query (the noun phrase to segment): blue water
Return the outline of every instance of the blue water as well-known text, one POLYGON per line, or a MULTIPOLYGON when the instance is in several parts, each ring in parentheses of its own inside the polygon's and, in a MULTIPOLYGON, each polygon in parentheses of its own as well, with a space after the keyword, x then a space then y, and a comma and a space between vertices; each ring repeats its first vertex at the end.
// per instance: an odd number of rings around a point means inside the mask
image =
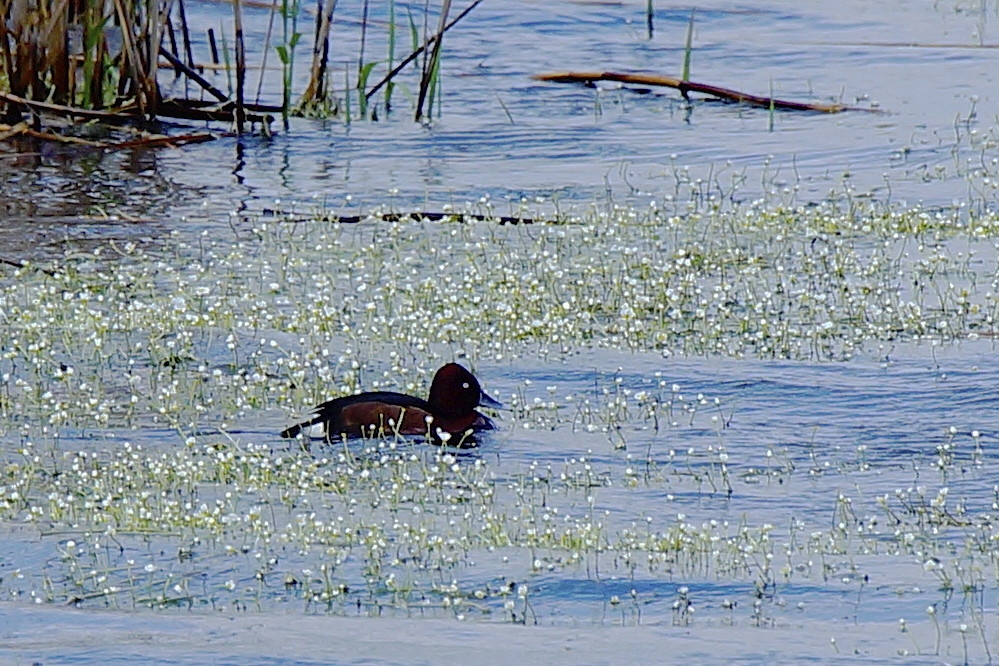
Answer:
MULTIPOLYGON (((46 146, 40 154, 19 159, 3 152, 11 218, 40 219, 89 213, 126 213, 154 225, 188 230, 219 225, 229 211, 250 211, 274 207, 326 205, 340 212, 356 212, 387 203, 404 209, 461 206, 488 196, 501 214, 525 197, 578 205, 610 201, 642 205, 671 196, 687 200, 693 191, 750 200, 770 191, 803 202, 816 201, 848 186, 886 201, 907 204, 991 206, 991 188, 966 172, 989 160, 995 142, 982 144, 995 119, 996 50, 988 48, 997 15, 991 2, 967 10, 954 3, 896 3, 700 4, 695 15, 691 79, 754 93, 807 101, 836 101, 884 109, 884 114, 852 112, 835 115, 779 113, 701 100, 688 106, 670 89, 647 96, 603 86, 599 90, 530 80, 532 74, 569 69, 679 74, 690 10, 672 7, 657 7, 654 37, 647 39, 643 4, 484 2, 445 38, 441 114, 425 127, 412 122, 410 100, 417 83, 412 72, 399 80, 391 114, 380 107, 379 121, 294 120, 287 132, 276 122, 274 137, 230 137, 178 150, 102 155, 46 146)), ((344 75, 355 75, 359 36, 353 23, 335 24, 332 83, 343 96, 344 75)), ((205 28, 227 28, 225 8, 195 1, 187 6, 198 60, 208 62, 205 28)), ((251 63, 259 63, 269 15, 265 9, 246 8, 251 63)), ((384 7, 373 7, 365 60, 385 60, 384 7)), ((275 103, 280 95, 278 60, 271 52, 261 101, 275 103)), ((97 234, 141 233, 97 221, 97 234)), ((359 13, 358 2, 344 2, 336 9, 343 18, 359 13)), ((304 77, 309 52, 301 46, 298 74, 304 77)), ((225 73, 208 74, 217 87, 228 88, 225 73)), ((68 226, 83 235, 93 226, 70 220, 68 226)), ((371 73, 372 82, 386 72, 382 63, 371 73)))

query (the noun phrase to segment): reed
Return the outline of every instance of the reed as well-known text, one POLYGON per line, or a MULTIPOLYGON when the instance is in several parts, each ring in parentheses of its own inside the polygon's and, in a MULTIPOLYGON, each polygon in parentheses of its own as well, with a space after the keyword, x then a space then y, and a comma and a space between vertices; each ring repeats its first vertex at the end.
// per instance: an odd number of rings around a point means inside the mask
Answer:
MULTIPOLYGON (((116 61, 137 75, 140 82, 147 81, 134 61, 139 53, 134 44, 136 34, 143 32, 142 27, 122 32, 123 42, 129 49, 123 54, 124 46, 115 51, 109 48, 104 26, 114 23, 130 9, 121 5, 93 1, 69 5, 53 1, 42 1, 29 8, 27 3, 10 1, 0 4, 0 50, 3 54, 3 63, 6 92, 28 99, 64 104, 83 102, 91 109, 106 108, 114 101, 115 80, 113 69, 116 61), (71 53, 69 35, 72 26, 79 26, 83 50, 81 85, 77 86, 77 61, 71 53)), ((8 101, 7 115, 17 114, 8 101)))
MULTIPOLYGON (((332 0, 324 5, 320 0, 316 31, 312 49, 312 61, 309 82, 297 105, 298 113, 314 109, 327 101, 327 72, 330 46, 329 41, 336 1, 332 0)), ((284 105, 285 109, 289 109, 293 79, 292 74, 295 48, 302 35, 293 28, 289 31, 289 20, 296 25, 300 5, 299 0, 283 0, 284 4, 283 14, 285 19, 285 46, 279 48, 279 57, 286 63, 284 85, 285 94, 284 105)), ((287 112, 285 121, 287 126, 287 112)))
POLYGON ((219 55, 217 42, 213 28, 208 28, 206 32, 210 48, 212 64, 217 65, 220 63, 220 59, 219 55))
POLYGON ((377 63, 375 62, 365 63, 365 48, 368 29, 369 1, 364 0, 362 11, 361 31, 358 64, 358 68, 356 86, 359 94, 358 96, 359 114, 362 118, 367 116, 367 99, 364 95, 364 90, 368 76, 371 70, 377 63))
MULTIPOLYGON (((387 67, 390 72, 393 69, 395 57, 396 35, 396 25, 395 0, 389 0, 388 7, 388 19, 389 23, 388 27, 387 44, 387 67)), ((391 112, 391 98, 393 90, 395 84, 390 80, 385 87, 385 95, 384 100, 386 113, 391 112)))
POLYGON ((429 58, 424 57, 423 68, 415 114, 415 121, 423 120, 423 108, 425 102, 428 106, 427 116, 432 116, 432 109, 434 94, 438 87, 440 56, 444 33, 451 4, 450 0, 444 0, 440 13, 436 40, 429 58))
MULTIPOLYGON (((685 41, 684 53, 681 77, 683 81, 690 81, 690 69, 692 50, 692 44, 695 16, 695 10, 692 9, 688 23, 685 41)), ((686 92, 682 91, 686 99, 686 92)))
POLYGON ((275 19, 279 8, 277 4, 271 4, 270 9, 267 28, 260 65, 255 100, 256 104, 260 102, 263 91, 264 80, 273 37, 275 19))
POLYGON ((451 29, 475 9, 484 0, 475 0, 453 19, 445 24, 441 30, 428 38, 418 48, 418 30, 410 13, 410 26, 414 47, 412 52, 397 65, 390 70, 387 75, 365 93, 369 98, 392 81, 398 74, 435 44, 442 36, 446 32, 451 29))
POLYGON ((246 60, 244 39, 243 35, 242 4, 241 0, 233 0, 233 8, 235 39, 236 76, 235 120, 238 133, 243 134, 246 117, 244 104, 245 92, 246 60))
MULTIPOLYGON (((3 53, 4 92, 27 100, 79 107, 84 109, 133 108, 141 115, 151 118, 156 116, 160 97, 157 72, 161 43, 167 34, 168 6, 157 2, 128 3, 123 0, 84 0, 72 3, 56 0, 40 0, 31 4, 17 0, 0 3, 0 49, 3 53)), ((4 115, 11 118, 20 115, 25 109, 7 99, 4 115)))
MULTIPOLYGON (((310 67, 304 86, 297 89, 297 49, 306 31, 300 22, 304 16, 302 0, 282 0, 271 12, 263 48, 245 41, 244 0, 233 0, 232 30, 208 29, 208 53, 198 54, 193 44, 184 0, 128 2, 124 0, 0 0, 0 113, 11 124, 21 121, 30 108, 63 115, 83 118, 83 111, 108 110, 117 114, 153 118, 167 116, 231 121, 239 133, 247 130, 246 122, 268 121, 260 112, 280 111, 286 126, 291 115, 348 116, 347 106, 337 102, 330 71, 332 29, 337 0, 318 0, 310 67), (267 57, 272 47, 280 60, 281 74, 280 107, 261 108, 267 57), (175 79, 182 79, 183 99, 164 99, 157 76, 163 60, 170 64, 175 79), (204 70, 220 66, 229 83, 227 93, 221 93, 204 70), (252 66, 260 69, 255 102, 248 102, 246 76, 252 66), (222 103, 210 107, 199 99, 186 99, 188 88, 206 91, 222 103), (198 65, 199 55, 213 64, 198 65), (277 43, 272 45, 272 34, 278 32, 277 43)), ((443 35, 482 1, 474 0, 452 20, 450 0, 444 1, 432 27, 430 2, 409 16, 414 39, 411 52, 400 60, 396 3, 392 0, 387 4, 387 29, 383 35, 374 34, 370 14, 377 6, 367 0, 360 4, 359 32, 351 36, 359 46, 356 74, 350 87, 356 89, 356 117, 372 118, 371 95, 384 87, 385 112, 391 111, 393 91, 401 71, 422 56, 421 68, 415 73, 418 89, 413 101, 416 119, 432 117, 434 101, 440 99, 441 42, 443 35), (386 44, 386 60, 370 60, 372 44, 386 44), (388 71, 373 87, 368 82, 383 63, 388 71), (415 26, 423 23, 422 37, 415 26)))
POLYGON ((127 3, 123 0, 113 0, 114 11, 121 34, 125 71, 119 82, 119 98, 131 98, 137 106, 140 114, 148 118, 156 117, 159 98, 157 75, 159 50, 163 26, 166 16, 157 4, 127 3))
POLYGON ((187 21, 185 5, 183 0, 177 0, 177 7, 179 22, 183 39, 184 51, 187 65, 192 67, 195 65, 191 43, 189 26, 187 21))
POLYGON ((769 93, 768 116, 768 131, 774 132, 775 114, 776 107, 773 88, 773 80, 771 77, 769 84, 769 93))

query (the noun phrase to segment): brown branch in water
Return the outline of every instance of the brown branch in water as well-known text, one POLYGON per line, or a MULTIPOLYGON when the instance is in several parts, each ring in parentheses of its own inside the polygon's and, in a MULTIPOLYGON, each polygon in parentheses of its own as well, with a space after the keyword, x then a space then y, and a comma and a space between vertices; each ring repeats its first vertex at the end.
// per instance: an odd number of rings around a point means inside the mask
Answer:
POLYGON ((105 148, 106 144, 69 135, 62 135, 54 133, 39 131, 30 128, 26 128, 18 134, 49 141, 92 148, 105 148))
POLYGON ((999 44, 993 43, 984 43, 980 44, 968 43, 911 42, 869 41, 806 41, 799 44, 818 46, 865 46, 891 48, 920 48, 943 49, 999 49, 999 44))
POLYGON ((64 135, 36 130, 31 127, 25 121, 12 126, 0 125, 0 141, 6 140, 18 136, 28 136, 52 142, 68 144, 93 148, 105 148, 107 144, 69 135, 64 135))
MULTIPOLYGON (((207 104, 196 100, 179 99, 175 100, 165 100, 160 103, 159 112, 160 116, 197 120, 227 122, 231 123, 235 121, 234 103, 230 102, 223 104, 207 104)), ((274 120, 270 113, 279 113, 282 109, 273 106, 250 104, 243 104, 245 112, 244 121, 268 125, 274 120)))
POLYGON ((187 135, 173 136, 156 135, 107 145, 103 147, 108 150, 119 150, 140 147, 157 147, 161 146, 176 147, 181 145, 206 142, 215 140, 218 137, 209 133, 196 133, 187 135))
POLYGON ((45 102, 30 100, 13 94, 0 91, 0 98, 10 103, 31 108, 37 111, 42 111, 61 116, 67 116, 101 120, 118 119, 128 115, 130 111, 135 109, 134 104, 111 111, 91 110, 45 102))
POLYGON ((24 121, 12 125, 0 124, 0 142, 4 141, 10 138, 23 134, 25 130, 29 129, 28 123, 24 121))
POLYGON ((810 103, 790 101, 755 95, 713 85, 683 80, 672 76, 619 73, 611 72, 572 72, 568 71, 534 75, 530 78, 537 80, 562 83, 578 83, 591 84, 595 81, 605 80, 631 84, 672 87, 678 90, 684 95, 688 92, 698 92, 732 102, 782 110, 808 111, 826 113, 837 113, 845 111, 860 111, 880 113, 879 109, 846 106, 842 104, 810 103))
MULTIPOLYGON (((207 121, 234 122, 233 103, 225 99, 223 104, 213 104, 195 100, 178 99, 159 101, 158 116, 207 121)), ((109 122, 120 122, 137 117, 135 105, 109 111, 89 110, 26 99, 21 97, 0 91, 0 99, 30 108, 38 112, 45 112, 60 116, 84 118, 109 122)), ((244 104, 244 109, 249 112, 245 116, 246 121, 268 125, 274 120, 270 113, 280 113, 282 108, 268 105, 244 104)))
POLYGON ((16 136, 28 136, 43 140, 103 150, 118 150, 141 147, 176 146, 192 143, 199 143, 214 140, 216 136, 209 133, 196 133, 178 136, 156 135, 146 136, 122 142, 112 143, 93 141, 73 136, 35 130, 24 121, 13 126, 0 125, 0 142, 16 136))

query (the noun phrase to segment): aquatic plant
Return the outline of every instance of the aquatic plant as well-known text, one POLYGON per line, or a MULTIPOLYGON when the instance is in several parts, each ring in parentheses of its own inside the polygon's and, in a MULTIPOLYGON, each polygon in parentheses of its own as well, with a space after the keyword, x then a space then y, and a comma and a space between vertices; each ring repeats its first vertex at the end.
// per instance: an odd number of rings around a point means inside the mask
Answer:
MULTIPOLYGON (((47 0, 31 7, 21 1, 0 4, 0 48, 3 52, 0 95, 7 120, 16 120, 28 109, 72 117, 95 117, 94 110, 110 109, 108 117, 139 116, 144 118, 173 117, 229 121, 242 133, 246 121, 268 125, 270 113, 281 112, 286 124, 290 115, 348 116, 353 111, 337 99, 328 75, 335 2, 321 3, 317 13, 309 77, 299 101, 294 105, 296 52, 302 37, 299 22, 303 9, 299 0, 285 0, 273 6, 263 51, 248 52, 245 40, 242 2, 233 4, 231 33, 220 27, 221 53, 214 28, 207 29, 212 64, 224 63, 222 69, 229 82, 229 94, 223 93, 204 74, 205 67, 195 61, 196 52, 183 3, 126 5, 108 0, 87 0, 69 6, 47 0), (274 47, 282 67, 280 107, 259 104, 275 15, 281 16, 282 41, 274 47), (184 79, 185 95, 170 97, 170 87, 157 80, 160 57, 170 63, 176 79, 184 79), (245 80, 252 67, 260 69, 256 103, 247 100, 245 80), (185 96, 188 82, 213 97, 217 103, 210 104, 185 96)), ((449 3, 444 3, 436 32, 425 29, 421 42, 408 57, 395 64, 395 5, 389 4, 388 71, 378 84, 368 91, 366 84, 379 62, 365 62, 365 45, 370 36, 369 3, 361 4, 357 89, 359 117, 368 117, 368 101, 376 89, 392 84, 397 75, 422 53, 429 53, 419 78, 418 118, 425 115, 424 103, 432 104, 435 90, 439 90, 440 43, 444 35, 482 1, 476 0, 448 22, 449 3)), ((390 108, 391 86, 386 90, 386 113, 390 108)), ((423 7, 424 17, 431 11, 429 5, 423 7)), ((350 84, 342 92, 350 95, 350 84)))
MULTIPOLYGON (((963 594, 967 611, 939 610, 974 628, 997 564, 990 514, 980 489, 993 463, 979 429, 949 431, 909 458, 919 482, 894 489, 877 485, 899 462, 858 447, 775 441, 755 449, 731 446, 728 424, 739 411, 726 401, 676 384, 665 365, 627 376, 608 368, 583 389, 514 381, 502 436, 514 443, 543 431, 555 443, 527 457, 509 454, 507 443, 461 453, 391 435, 302 449, 275 436, 281 426, 322 399, 368 387, 420 392, 443 357, 494 367, 512 357, 555 360, 595 348, 662 359, 689 356, 837 361, 906 345, 934 346, 994 335, 997 218, 917 209, 893 210, 846 201, 796 209, 760 202, 727 210, 707 204, 680 214, 656 202, 644 209, 614 208, 545 220, 526 203, 512 212, 534 224, 503 224, 487 219, 383 220, 379 211, 354 224, 288 212, 242 221, 245 230, 234 242, 205 235, 195 243, 111 244, 69 254, 51 265, 7 267, 0 288, 0 530, 27 530, 42 546, 44 562, 7 557, 0 589, 7 598, 125 608, 268 609, 285 606, 310 612, 449 616, 552 623, 555 604, 571 603, 577 616, 605 612, 616 622, 662 621, 690 624, 712 611, 756 627, 775 624, 799 586, 860 592, 870 571, 887 561, 911 567, 929 592, 905 594, 921 604, 926 595, 963 594), (769 501, 840 479, 870 481, 822 497, 784 526, 728 513, 732 499, 760 492, 769 501), (559 597, 559 583, 625 579, 595 602, 559 597)), ((958 633, 980 652, 988 636, 958 633)), ((493 205, 485 199, 470 207, 486 215, 493 205)))
MULTIPOLYGON (((446 353, 463 353, 474 361, 532 354, 546 358, 590 346, 678 355, 837 360, 911 341, 946 341, 996 335, 997 303, 990 273, 978 267, 976 245, 988 246, 997 226, 993 217, 963 221, 943 212, 911 211, 841 214, 834 205, 794 209, 746 207, 736 211, 667 215, 656 204, 643 211, 624 209, 550 224, 497 226, 491 223, 374 222, 355 225, 258 221, 253 245, 204 242, 198 257, 181 259, 132 244, 99 250, 85 262, 74 260, 50 274, 24 268, 0 293, 5 313, 2 368, 30 388, 11 396, 10 409, 52 422, 95 386, 110 390, 116 414, 157 413, 193 428, 206 417, 230 419, 242 409, 271 406, 303 408, 322 399, 325 384, 355 388, 360 372, 387 370, 367 365, 378 349, 390 348, 392 375, 416 358, 420 374, 431 370, 446 353), (951 250, 957 238, 969 249, 951 250), (26 394, 49 398, 23 402, 26 394), (54 372, 61 364, 74 373, 54 372)), ((65 423, 103 426, 74 416, 65 423)), ((412 389, 415 377, 409 369, 402 382, 412 389)))
MULTIPOLYGON (((9 92, 16 97, 98 109, 117 106, 127 101, 135 106, 140 114, 157 114, 158 91, 156 72, 159 45, 163 34, 164 18, 157 6, 140 3, 124 4, 94 0, 67 6, 62 3, 43 1, 29 7, 27 3, 6 2, 0 12, 0 44, 5 55, 3 62, 9 92), (79 50, 82 72, 77 72, 78 62, 71 37, 77 27, 80 32, 79 50), (109 38, 114 26, 120 31, 118 39, 109 38)), ((10 99, 6 109, 11 112, 10 99)))
MULTIPOLYGON (((685 40, 683 61, 681 71, 681 81, 690 81, 690 70, 692 51, 693 33, 695 21, 695 9, 692 9, 688 23, 685 40)), ((686 91, 682 90, 684 97, 687 97, 686 91)))

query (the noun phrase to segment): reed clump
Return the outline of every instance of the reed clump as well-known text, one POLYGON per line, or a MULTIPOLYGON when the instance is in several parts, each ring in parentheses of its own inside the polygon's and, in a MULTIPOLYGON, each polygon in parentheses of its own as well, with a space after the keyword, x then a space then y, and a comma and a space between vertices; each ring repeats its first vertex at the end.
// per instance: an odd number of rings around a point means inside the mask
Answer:
POLYGON ((363 3, 360 20, 336 21, 337 3, 320 3, 319 11, 310 15, 299 0, 285 0, 273 6, 263 45, 251 44, 244 36, 248 28, 240 0, 233 1, 231 28, 209 29, 204 40, 189 23, 184 2, 127 2, 119 0, 1 0, 0 5, 0 49, 3 67, 0 76, 0 109, 4 122, 13 126, 28 113, 111 120, 172 117, 230 122, 242 133, 244 123, 268 125, 273 114, 280 113, 285 120, 294 115, 350 118, 374 118, 391 110, 391 98, 397 75, 412 63, 420 63, 413 96, 417 121, 430 117, 439 88, 442 36, 482 1, 476 0, 452 18, 448 1, 438 10, 424 4, 422 17, 408 14, 412 51, 400 60, 397 54, 397 14, 394 1, 384 8, 363 3), (343 87, 333 66, 347 59, 354 48, 357 54, 353 83, 349 66, 343 70, 343 87), (268 54, 275 51, 282 75, 275 79, 268 74, 268 54), (386 59, 371 58, 372 42, 384 41, 386 59), (311 60, 301 52, 311 34, 311 60), (160 74, 161 69, 175 74, 171 83, 160 74), (308 62, 307 71, 296 71, 297 64, 308 62), (384 101, 373 97, 384 88, 384 101), (377 37, 373 28, 387 26, 377 37))
MULTIPOLYGON (((165 23, 164 6, 157 3, 127 3, 120 0, 85 0, 66 3, 53 0, 5 0, 0 6, 0 47, 3 51, 4 92, 23 99, 96 109, 135 107, 142 114, 155 114, 159 94, 156 76, 159 46, 165 23)), ((5 97, 7 116, 16 109, 17 103, 5 97)))

